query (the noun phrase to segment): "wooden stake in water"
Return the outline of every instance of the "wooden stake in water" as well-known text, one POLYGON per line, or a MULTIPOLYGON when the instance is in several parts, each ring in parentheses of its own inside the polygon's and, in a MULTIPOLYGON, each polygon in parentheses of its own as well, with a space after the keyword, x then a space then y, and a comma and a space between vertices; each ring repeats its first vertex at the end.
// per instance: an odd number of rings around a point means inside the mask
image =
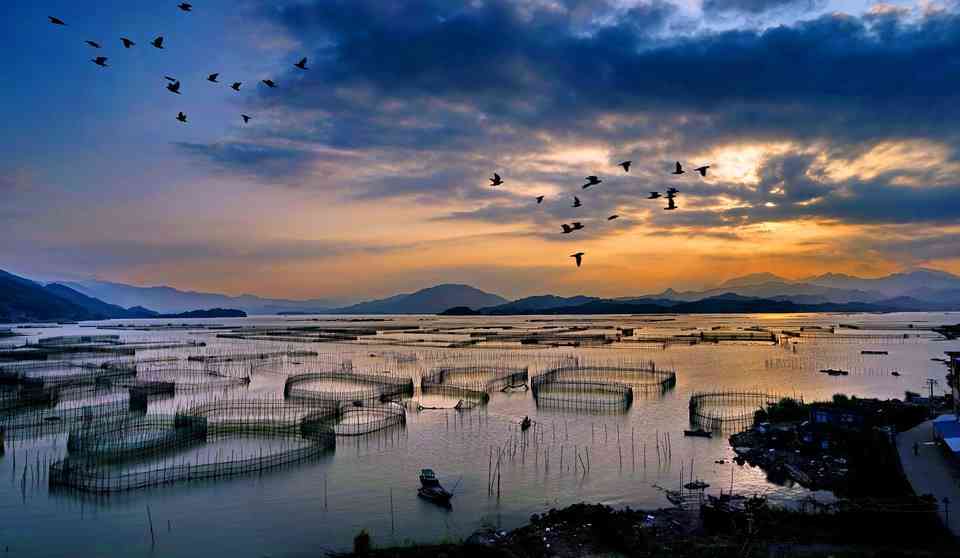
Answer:
POLYGON ((155 546, 155 535, 154 528, 152 520, 152 517, 149 505, 146 506, 146 507, 151 537, 151 546, 155 546))

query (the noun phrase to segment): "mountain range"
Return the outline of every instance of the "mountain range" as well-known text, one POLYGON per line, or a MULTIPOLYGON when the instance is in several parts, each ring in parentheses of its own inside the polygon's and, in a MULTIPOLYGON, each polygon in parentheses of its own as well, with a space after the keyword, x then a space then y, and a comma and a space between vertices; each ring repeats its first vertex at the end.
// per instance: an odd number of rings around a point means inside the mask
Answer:
POLYGON ((877 278, 867 278, 831 273, 793 280, 770 273, 759 273, 733 278, 711 288, 698 291, 678 291, 670 288, 658 293, 611 298, 580 295, 569 297, 546 294, 511 300, 462 284, 443 284, 408 293, 346 305, 331 299, 292 300, 245 295, 237 296, 180 290, 166 286, 146 287, 100 281, 67 282, 42 284, 0 271, 0 321, 33 319, 74 320, 110 317, 150 317, 185 312, 197 308, 230 308, 251 314, 426 314, 443 313, 464 315, 649 313, 752 312, 868 312, 960 310, 960 276, 937 270, 918 269, 877 278))

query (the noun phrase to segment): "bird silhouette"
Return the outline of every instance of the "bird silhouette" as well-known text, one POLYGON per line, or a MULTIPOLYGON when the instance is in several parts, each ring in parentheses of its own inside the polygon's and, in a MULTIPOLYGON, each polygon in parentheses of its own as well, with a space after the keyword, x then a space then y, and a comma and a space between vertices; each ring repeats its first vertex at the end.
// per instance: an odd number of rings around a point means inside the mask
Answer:
POLYGON ((163 36, 159 36, 149 43, 153 46, 158 49, 163 49, 163 43, 164 39, 163 36))
POLYGON ((488 179, 491 181, 491 186, 498 186, 503 184, 504 182, 498 173, 494 173, 493 177, 488 179))
POLYGON ((124 47, 125 48, 129 48, 133 46, 135 46, 136 43, 129 39, 124 37, 121 37, 121 41, 124 47))
POLYGON ((573 231, 574 230, 582 230, 584 227, 582 223, 580 222, 573 222, 571 223, 573 231))
POLYGON ((663 209, 668 210, 673 210, 677 209, 677 206, 675 202, 675 198, 669 196, 668 201, 668 206, 663 209))
POLYGON ((584 178, 589 182, 581 187, 584 189, 586 189, 594 185, 600 184, 603 181, 596 176, 591 175, 584 178))
POLYGON ((169 76, 164 76, 164 77, 167 81, 174 82, 178 81, 177 78, 169 76))
POLYGON ((48 16, 48 19, 51 24, 56 25, 66 26, 66 23, 62 20, 56 17, 52 16, 48 16))
POLYGON ((677 175, 684 174, 685 172, 682 167, 681 163, 678 160, 675 164, 675 169, 672 173, 672 174, 677 175))
POLYGON ((625 172, 629 172, 630 167, 633 161, 627 160, 620 163, 619 164, 624 170, 625 172))
POLYGON ((536 197, 537 204, 541 204, 544 199, 544 196, 542 195, 536 197))
POLYGON ((582 206, 582 204, 579 199, 578 197, 574 196, 574 199, 572 207, 576 208, 582 206))
MULTIPOLYGON (((173 82, 166 85, 166 88, 171 92, 180 95, 180 81, 174 80, 173 82)), ((170 78, 166 78, 169 80, 170 78)))
POLYGON ((675 197, 675 195, 679 193, 679 190, 673 187, 669 187, 666 192, 666 197, 671 198, 675 197))
POLYGON ((242 84, 241 82, 234 82, 230 87, 235 91, 239 91, 242 84))
POLYGON ((86 40, 85 43, 94 48, 101 48, 101 45, 98 43, 94 41, 86 40))
POLYGON ((582 252, 576 252, 578 253, 571 254, 570 257, 575 258, 576 263, 577 267, 580 267, 582 262, 582 258, 585 254, 582 252))
POLYGON ((188 3, 182 3, 178 5, 178 8, 182 11, 186 12, 190 12, 192 9, 192 5, 188 3))
POLYGON ((261 81, 266 85, 271 88, 275 88, 277 84, 273 81, 269 79, 265 79, 261 81))
POLYGON ((106 57, 100 56, 93 59, 92 58, 92 62, 99 66, 104 67, 108 67, 107 63, 105 62, 109 59, 106 57))
POLYGON ((243 114, 241 114, 242 119, 245 124, 248 123, 251 118, 250 116, 243 114))
POLYGON ((217 79, 219 75, 219 73, 211 73, 207 78, 207 80, 213 83, 218 83, 217 79))
POLYGON ((307 65, 306 67, 307 62, 307 58, 305 57, 300 60, 300 61, 293 65, 302 70, 308 70, 307 65))
POLYGON ((649 199, 656 199, 661 197, 661 193, 659 192, 650 192, 650 195, 646 198, 649 199))
POLYGON ((710 165, 703 165, 705 166, 701 166, 694 169, 696 172, 700 173, 701 177, 706 177, 707 175, 707 171, 710 167, 710 165))
POLYGON ((176 118, 176 119, 182 123, 186 123, 187 122, 187 118, 185 114, 183 112, 179 112, 176 118))
POLYGON ((570 225, 566 224, 561 224, 562 230, 562 234, 570 234, 574 230, 570 225))
POLYGON ((611 221, 616 219, 620 216, 616 214, 613 214, 606 219, 609 221, 611 221))

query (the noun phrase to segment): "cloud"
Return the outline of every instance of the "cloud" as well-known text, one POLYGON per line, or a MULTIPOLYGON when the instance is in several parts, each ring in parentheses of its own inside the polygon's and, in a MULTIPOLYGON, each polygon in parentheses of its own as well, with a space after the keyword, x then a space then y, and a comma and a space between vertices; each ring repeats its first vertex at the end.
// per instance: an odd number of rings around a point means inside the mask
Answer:
POLYGON ((704 0, 702 7, 703 12, 708 15, 738 13, 752 15, 788 10, 799 11, 812 11, 821 7, 826 3, 821 0, 704 0))
POLYGON ((219 167, 240 173, 258 176, 268 179, 285 178, 299 176, 307 171, 314 157, 309 151, 295 148, 272 146, 260 143, 250 143, 230 141, 207 144, 178 142, 174 145, 183 152, 211 162, 219 167))

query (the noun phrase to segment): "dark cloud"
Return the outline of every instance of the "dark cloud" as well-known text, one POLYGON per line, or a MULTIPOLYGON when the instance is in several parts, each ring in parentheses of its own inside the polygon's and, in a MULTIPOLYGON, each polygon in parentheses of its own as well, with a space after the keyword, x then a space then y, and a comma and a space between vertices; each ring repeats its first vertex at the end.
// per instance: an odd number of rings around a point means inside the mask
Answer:
POLYGON ((803 11, 810 11, 822 7, 825 2, 821 0, 705 0, 702 5, 703 12, 707 15, 740 13, 745 14, 756 15, 768 12, 776 12, 788 10, 803 11))
POLYGON ((185 153, 211 161, 218 166, 242 173, 255 175, 267 178, 281 178, 301 175, 306 171, 314 157, 310 152, 296 148, 276 147, 263 144, 235 142, 221 142, 209 144, 179 142, 174 145, 185 153))
MULTIPOLYGON (((528 224, 532 230, 552 231, 579 216, 560 201, 532 210, 528 194, 510 193, 513 184, 533 182, 567 186, 572 197, 584 171, 556 162, 552 173, 517 156, 547 152, 556 145, 599 144, 637 162, 629 181, 613 182, 588 194, 591 216, 618 213, 657 228, 732 228, 756 222, 810 218, 866 223, 947 222, 957 217, 958 185, 925 186, 925 171, 900 169, 868 179, 832 180, 815 163, 816 155, 850 160, 882 142, 921 139, 956 145, 955 126, 945 117, 955 105, 960 81, 960 17, 951 11, 914 18, 899 10, 861 16, 831 15, 766 29, 674 32, 680 17, 672 4, 655 0, 626 9, 605 1, 455 3, 437 0, 385 3, 378 0, 300 2, 265 6, 260 12, 306 47, 313 70, 280 76, 284 88, 260 92, 255 101, 268 113, 288 116, 263 123, 249 143, 181 144, 181 148, 242 172, 290 178, 318 164, 326 176, 340 173, 350 196, 360 199, 406 197, 433 204, 472 201, 477 206, 437 218, 528 224), (672 159, 733 143, 789 142, 799 149, 762 162, 756 187, 693 179, 683 183, 679 212, 662 212, 658 202, 644 202, 645 192, 670 186, 666 171, 672 159), (508 178, 508 189, 490 190, 485 179, 495 168, 508 178), (318 154, 324 149, 353 154, 354 161, 318 154), (377 167, 353 176, 344 167, 369 164, 377 167), (719 211, 714 208, 722 200, 740 206, 719 211), (905 178, 919 187, 900 186, 905 178)), ((779 1, 714 0, 705 8, 756 12, 787 4, 779 1)), ((591 169, 589 173, 604 174, 612 169, 591 169)))

